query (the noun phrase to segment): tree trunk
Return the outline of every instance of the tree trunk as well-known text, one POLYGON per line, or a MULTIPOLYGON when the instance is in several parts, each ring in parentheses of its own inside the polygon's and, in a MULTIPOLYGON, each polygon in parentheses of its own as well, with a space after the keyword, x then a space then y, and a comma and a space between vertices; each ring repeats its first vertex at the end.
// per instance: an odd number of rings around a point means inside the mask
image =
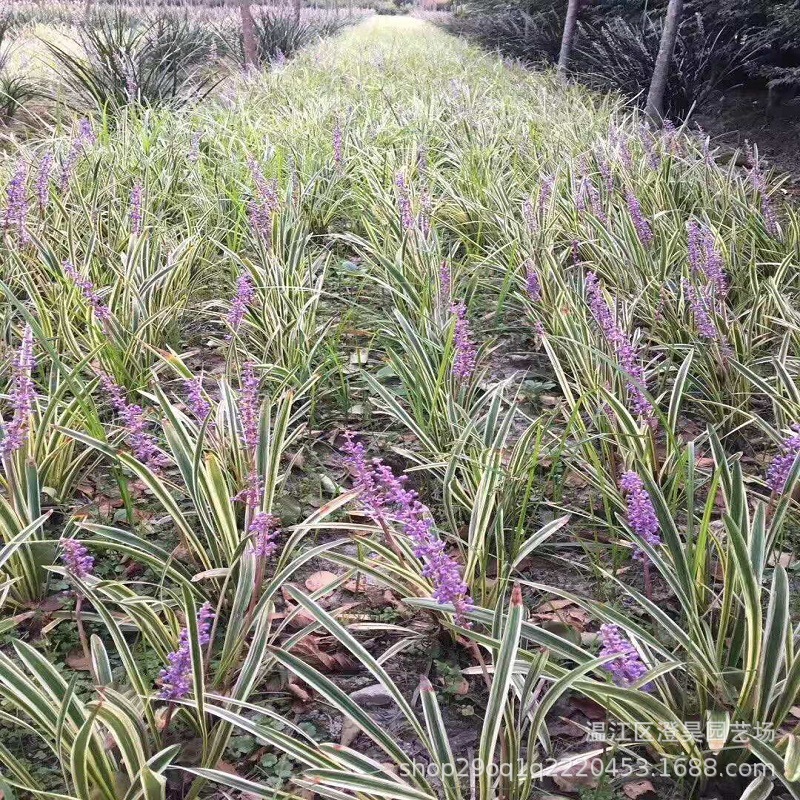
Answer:
POLYGON ((293 12, 293 16, 295 23, 299 23, 301 14, 301 0, 293 0, 292 4, 293 12))
POLYGON ((663 122, 663 113, 664 99, 679 26, 683 8, 683 0, 669 0, 660 45, 646 102, 646 114, 653 125, 661 126, 663 122))
POLYGON ((256 67, 258 63, 258 55, 255 32, 255 24, 251 9, 248 0, 239 0, 239 5, 241 17, 243 43, 244 63, 246 69, 256 67))
POLYGON ((567 70, 574 41, 578 14, 581 0, 569 0, 568 5, 557 69, 557 74, 562 81, 565 81, 567 76, 567 70))

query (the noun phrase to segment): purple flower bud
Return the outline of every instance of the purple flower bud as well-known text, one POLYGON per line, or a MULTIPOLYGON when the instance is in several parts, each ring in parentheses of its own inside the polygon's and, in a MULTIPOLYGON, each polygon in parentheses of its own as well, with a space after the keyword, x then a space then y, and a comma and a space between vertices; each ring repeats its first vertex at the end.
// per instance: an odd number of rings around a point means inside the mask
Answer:
POLYGON ((78 137, 84 145, 89 146, 96 144, 97 140, 97 136, 93 129, 91 121, 87 118, 83 118, 79 121, 78 130, 78 137))
POLYGON ((749 177, 752 185, 761 198, 761 210, 767 232, 772 236, 777 236, 780 232, 777 215, 773 201, 769 193, 766 179, 760 165, 759 160, 754 153, 753 149, 748 146, 748 152, 751 163, 751 167, 749 177))
POLYGON ((620 162, 627 170, 631 170, 633 166, 633 160, 630 145, 630 138, 628 134, 617 126, 611 128, 609 135, 609 140, 613 148, 615 149, 620 162))
POLYGON ((248 475, 245 487, 242 489, 232 498, 234 502, 243 502, 250 508, 257 508, 261 503, 263 491, 263 483, 259 475, 254 471, 248 475))
POLYGON ((601 223, 605 224, 608 220, 607 216, 603 209, 600 194, 588 176, 585 175, 580 178, 577 194, 575 199, 576 207, 579 212, 583 213, 589 210, 601 223))
POLYGON ((139 101, 139 85, 136 78, 132 64, 127 64, 125 70, 125 83, 126 99, 128 104, 133 104, 139 101))
POLYGON ((794 424, 791 428, 796 432, 784 440, 781 445, 781 453, 774 458, 768 469, 766 479, 767 484, 773 492, 780 494, 784 493, 785 486, 797 455, 800 454, 800 425, 794 424))
MULTIPOLYGON (((627 508, 626 519, 632 531, 638 536, 655 548, 661 544, 660 532, 660 525, 651 499, 640 476, 633 471, 625 472, 620 481, 620 487, 626 495, 627 508)), ((634 553, 634 557, 641 561, 647 559, 642 551, 637 549, 634 553)))
POLYGON ((613 348, 620 366, 628 377, 626 385, 632 413, 643 417, 649 424, 654 425, 653 407, 646 395, 646 378, 640 357, 629 336, 618 325, 605 299, 597 277, 594 273, 588 273, 585 282, 591 313, 607 341, 613 348))
POLYGON ((92 574, 94 567, 94 560, 83 543, 75 539, 69 538, 61 541, 61 558, 69 574, 83 581, 92 574))
POLYGON ((473 340, 470 326, 466 314, 466 305, 461 302, 451 307, 451 312, 456 315, 455 336, 455 352, 452 367, 452 373, 456 378, 464 380, 469 379, 475 370, 477 359, 477 349, 473 340))
POLYGON ((452 290, 452 278, 449 263, 447 260, 443 260, 440 266, 439 277, 441 304, 446 307, 450 305, 450 301, 452 290))
POLYGON ((196 131, 192 136, 190 148, 187 155, 188 161, 193 164, 198 162, 200 157, 200 149, 203 133, 202 131, 196 131))
POLYGON ((699 289, 685 279, 681 279, 682 288, 687 297, 695 325, 700 335, 706 339, 718 343, 723 353, 727 355, 731 353, 730 345, 725 337, 720 331, 713 317, 713 301, 710 295, 710 290, 699 289))
POLYGON ((30 429, 30 420, 36 396, 34 385, 31 375, 36 366, 36 361, 33 355, 33 331, 29 324, 25 326, 21 344, 12 364, 12 386, 10 396, 13 415, 8 423, 3 422, 3 437, 0 441, 0 458, 4 458, 19 450, 27 443, 30 429))
POLYGON ((268 181, 264 176, 257 163, 252 157, 248 157, 248 165, 255 188, 255 195, 248 205, 251 226, 255 233, 267 243, 271 242, 273 218, 279 207, 276 180, 268 181))
POLYGON ((140 235, 143 227, 143 187, 141 183, 137 182, 132 189, 130 199, 130 220, 131 232, 135 235, 140 235))
POLYGON ((426 239, 429 237, 431 228, 432 203, 430 195, 426 192, 422 192, 420 199, 420 212, 417 219, 418 227, 423 238, 426 239))
POLYGON ((7 202, 4 219, 4 227, 9 232, 14 232, 20 245, 25 245, 31 240, 27 228, 28 206, 27 180, 28 170, 26 165, 20 162, 13 177, 7 186, 7 202))
POLYGON ((77 135, 72 139, 68 153, 62 165, 62 169, 59 182, 60 191, 63 193, 67 190, 71 181, 75 166, 79 157, 86 152, 89 146, 94 145, 97 140, 90 121, 84 118, 80 120, 77 135))
POLYGON ((533 204, 529 198, 526 198, 523 203, 522 212, 528 230, 531 235, 535 235, 538 230, 538 223, 533 204))
POLYGON ((542 297, 541 285, 539 276, 532 259, 528 259, 525 264, 526 270, 526 291, 529 297, 533 302, 538 303, 542 297))
POLYGON ((201 423, 205 422, 211 410, 211 405, 203 394, 202 379, 199 377, 183 381, 187 397, 187 405, 193 414, 201 423))
POLYGON ((654 237, 649 223, 644 216, 639 201, 631 190, 626 190, 626 198, 629 210, 638 238, 644 247, 649 247, 653 242, 654 237))
POLYGON ((244 364, 239 399, 239 410, 243 439, 246 447, 253 452, 258 445, 259 439, 259 420, 260 414, 259 387, 260 381, 255 373, 253 363, 248 361, 244 364))
MULTIPOLYGON (((192 658, 188 627, 183 627, 180 632, 178 649, 168 655, 168 662, 169 666, 161 670, 158 682, 161 687, 159 697, 163 700, 174 701, 183 699, 189 695, 192 687, 192 658)), ((198 631, 198 642, 202 648, 210 643, 210 632, 213 614, 209 603, 204 603, 197 615, 198 631)))
POLYGON ((273 515, 265 512, 259 512, 253 518, 248 528, 248 533, 252 538, 252 549, 255 556, 261 559, 266 559, 272 556, 277 550, 277 545, 274 540, 280 528, 280 520, 273 515))
POLYGON ((598 169, 602 177, 606 191, 610 195, 614 190, 614 180, 611 165, 605 158, 598 159, 598 169))
POLYGON ((51 194, 50 186, 54 167, 54 158, 52 152, 48 151, 40 160, 36 184, 36 192, 40 213, 44 214, 49 206, 51 194))
POLYGON ((545 176, 542 180, 539 189, 539 209, 542 213, 546 211, 553 193, 555 185, 555 176, 545 176))
POLYGON ((82 276, 74 266, 68 261, 64 261, 62 266, 66 275, 80 291, 83 297, 91 307, 94 314, 101 323, 109 322, 112 316, 111 312, 107 305, 103 302, 92 281, 82 276))
POLYGON ((724 298, 728 291, 727 278, 724 271, 722 258, 717 250, 714 234, 708 229, 693 219, 688 224, 688 245, 689 261, 693 276, 706 278, 712 285, 719 297, 724 298))
POLYGON ((126 430, 126 440, 134 456, 141 462, 157 473, 168 463, 168 459, 158 446, 155 439, 148 429, 148 425, 144 411, 139 405, 129 403, 125 397, 122 388, 108 375, 101 372, 98 376, 103 388, 111 399, 112 404, 120 417, 126 430))
POLYGON ((407 232, 414 227, 415 221, 412 208, 409 190, 405 175, 402 171, 397 173, 395 180, 395 184, 397 192, 397 197, 398 207, 400 214, 402 229, 407 232))
POLYGON ((249 274, 245 273, 238 278, 236 294, 232 303, 230 309, 227 319, 229 325, 234 333, 238 330, 245 315, 254 302, 255 296, 255 290, 249 274))
POLYGON ((354 476, 354 486, 359 492, 359 500, 366 513, 381 524, 385 525, 394 520, 413 543, 415 557, 423 562, 422 574, 434 584, 433 597, 441 604, 454 606, 456 623, 465 627, 470 627, 465 616, 474 606, 458 565, 445 551, 445 545, 435 534, 434 523, 427 506, 420 502, 416 491, 405 489, 406 477, 396 477, 390 468, 378 459, 367 461, 365 448, 348 433, 343 448, 346 457, 345 464, 354 476))
MULTIPOLYGON (((629 686, 642 678, 649 671, 641 659, 636 649, 625 636, 621 628, 612 624, 603 624, 600 628, 600 634, 602 645, 600 656, 616 656, 616 658, 604 665, 604 669, 610 672, 615 683, 620 686, 629 686)), ((641 687, 643 691, 652 691, 651 683, 641 687)))
POLYGON ((333 130, 332 139, 334 164, 338 171, 342 168, 344 161, 344 132, 341 123, 337 120, 333 130))

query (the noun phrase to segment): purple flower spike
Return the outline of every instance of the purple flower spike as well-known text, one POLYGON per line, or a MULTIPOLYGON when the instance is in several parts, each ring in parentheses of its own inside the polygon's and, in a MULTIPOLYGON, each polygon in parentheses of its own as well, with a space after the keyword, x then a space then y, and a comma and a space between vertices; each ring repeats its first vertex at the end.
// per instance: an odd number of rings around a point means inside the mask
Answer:
POLYGON ((36 183, 36 192, 40 213, 44 214, 49 207, 51 195, 51 189, 50 185, 54 168, 54 158, 52 152, 48 151, 42 158, 39 164, 39 168, 36 183))
POLYGON ((555 176, 546 176, 543 179, 539 189, 539 208, 541 212, 545 212, 547 209, 555 187, 555 176))
POLYGON ((440 285, 440 295, 442 304, 449 307, 452 290, 452 277, 450 267, 447 260, 442 260, 440 267, 439 275, 440 285))
POLYGON ((93 128, 91 121, 87 118, 83 118, 79 121, 78 132, 78 137, 82 143, 88 146, 96 144, 97 140, 97 136, 93 128))
POLYGON ((252 538, 252 549, 255 556, 260 559, 266 559, 274 555, 278 547, 274 540, 280 528, 280 520, 273 515, 265 512, 260 512, 253 517, 248 529, 248 533, 252 538))
POLYGON ((654 237, 649 223, 644 216, 638 198, 629 189, 626 193, 626 198, 630 214, 638 237, 641 243, 645 247, 649 247, 653 242, 654 237))
MULTIPOLYGON (((600 656, 616 656, 616 658, 604 665, 604 669, 610 672, 615 683, 620 686, 628 687, 643 677, 648 671, 632 643, 628 640, 619 626, 611 624, 603 624, 600 628, 600 634, 602 645, 600 656)), ((652 691, 652 684, 641 687, 643 691, 652 691)))
POLYGON ((14 232, 20 245, 25 245, 31 240, 27 229, 28 207, 27 180, 28 170, 25 164, 20 162, 15 173, 7 187, 7 202, 4 219, 4 226, 7 231, 14 232))
MULTIPOLYGON (((625 472, 620 481, 620 487, 626 495, 627 510, 626 519, 630 527, 634 533, 653 547, 661 546, 660 525, 651 499, 640 476, 633 471, 625 472)), ((634 557, 638 560, 646 560, 646 556, 642 551, 637 549, 634 553, 634 557)))
POLYGON ((243 369, 239 401, 239 408, 243 439, 246 447, 253 452, 258 445, 259 437, 259 418, 260 414, 259 387, 260 382, 255 373, 252 362, 246 362, 243 369))
POLYGON ((705 277, 710 283, 720 298, 724 298, 728 291, 728 284, 722 258, 717 249, 714 235, 711 231, 693 219, 688 224, 688 243, 689 261, 692 273, 696 277, 705 277))
POLYGON ((261 503, 263 491, 263 483, 259 475, 254 471, 249 474, 247 480, 245 487, 242 489, 232 498, 234 502, 243 502, 250 508, 257 508, 261 503))
POLYGON ((530 199, 526 199, 523 203, 522 210, 527 229, 531 235, 535 235, 538 230, 538 223, 533 204, 530 199))
POLYGON ((752 165, 749 175, 752 185, 761 197, 761 208, 766 230, 772 236, 777 236, 780 231, 778 223, 777 215, 773 201, 768 192, 767 182, 760 165, 759 161, 754 155, 752 149, 748 148, 750 160, 752 165))
POLYGON ((80 156, 85 153, 88 148, 96 143, 97 139, 90 120, 84 118, 79 122, 77 135, 73 138, 67 155, 63 163, 59 183, 60 192, 64 193, 68 188, 74 173, 75 166, 80 156))
POLYGON ((93 573, 94 565, 94 560, 83 543, 75 539, 70 538, 61 541, 61 558, 69 574, 80 580, 84 580, 93 573))
POLYGON ((727 355, 731 353, 731 348, 726 338, 720 331, 712 315, 713 311, 713 301, 710 288, 699 289, 685 279, 682 279, 682 288, 688 300, 696 328, 702 337, 719 345, 723 353, 727 355))
POLYGON ((773 459, 768 469, 766 479, 767 484, 772 491, 778 494, 782 494, 795 460, 800 451, 800 425, 794 424, 791 428, 796 432, 784 440, 781 445, 781 453, 773 459))
POLYGON ((277 181, 270 181, 265 178, 257 163, 252 157, 248 157, 248 165, 255 188, 255 195, 248 205, 250 224, 257 236, 267 243, 271 241, 274 214, 278 211, 279 206, 277 181))
POLYGON ((96 290, 92 281, 84 277, 69 261, 65 261, 62 266, 66 275, 79 290, 86 301, 91 307, 94 314, 99 321, 103 323, 110 321, 112 315, 110 310, 104 302, 96 290))
POLYGON ((0 441, 0 458, 3 458, 19 450, 27 443, 30 429, 30 420, 36 395, 31 375, 36 366, 36 361, 33 355, 33 330, 28 324, 24 331, 21 344, 12 365, 13 375, 10 399, 14 414, 8 423, 3 423, 3 437, 0 441))
POLYGON ((205 422, 211 410, 211 405, 203 394, 202 379, 198 377, 192 379, 188 379, 184 381, 187 399, 186 398, 187 405, 193 414, 201 423, 205 422))
POLYGON ((245 273, 238 278, 236 294, 232 303, 230 309, 227 319, 229 325, 234 332, 237 331, 246 313, 252 305, 255 299, 255 290, 249 274, 245 273))
POLYGON ((420 502, 416 492, 405 488, 406 476, 396 477, 390 468, 379 459, 368 461, 363 444, 355 441, 351 433, 347 433, 343 448, 345 464, 354 476, 354 486, 360 492, 359 499, 367 514, 384 526, 391 520, 399 524, 403 531, 411 540, 414 546, 414 555, 423 562, 422 575, 429 579, 434 586, 433 597, 441 604, 454 606, 456 623, 465 627, 471 626, 465 616, 474 606, 458 565, 446 552, 444 543, 435 535, 434 522, 426 505, 420 502))
POLYGON ((609 195, 614 192, 614 180, 611 166, 608 160, 604 158, 600 158, 598 161, 598 169, 603 179, 603 183, 605 187, 606 191, 609 195))
POLYGON ((192 164, 199 162, 201 150, 200 149, 203 133, 202 131, 196 131, 192 136, 190 147, 187 156, 187 160, 192 164))
POLYGON ((395 185, 397 192, 397 197, 398 207, 400 214, 402 229, 407 232, 414 227, 415 221, 412 209, 410 194, 405 175, 402 171, 397 173, 395 180, 395 185))
POLYGON ((646 379, 640 356, 627 333, 619 327, 605 299, 597 277, 594 273, 588 273, 585 282, 591 313, 607 341, 613 348, 619 364, 628 377, 626 384, 631 410, 634 414, 643 417, 651 426, 655 424, 654 410, 645 393, 646 379))
MULTIPOLYGON (((169 666, 161 670, 158 682, 161 687, 159 698, 163 700, 174 701, 183 699, 189 695, 192 687, 192 665, 191 646, 188 628, 184 627, 180 632, 178 649, 168 655, 169 666)), ((213 613, 209 603, 204 603, 197 615, 198 629, 198 640, 201 647, 208 645, 210 641, 210 631, 213 618, 213 613)))
POLYGON ((539 276, 532 259, 529 259, 526 263, 526 291, 529 297, 533 302, 537 303, 541 300, 542 296, 541 284, 539 276))
POLYGON ((477 349, 472 337, 472 332, 466 314, 466 305, 461 302, 451 307, 451 312, 456 315, 455 338, 455 352, 452 367, 452 373, 456 378, 464 380, 469 379, 475 370, 477 359, 477 349))
POLYGON ((143 227, 143 185, 138 181, 134 186, 131 192, 130 203, 130 220, 131 232, 135 235, 141 234, 143 227))
POLYGON ((426 192, 422 192, 420 199, 420 204, 421 208, 417 220, 418 227, 423 238, 426 239, 430 236, 431 229, 432 203, 430 195, 426 192))
POLYGON ((108 374, 102 373, 98 376, 103 388, 111 399, 112 404, 122 420, 123 424, 126 429, 126 440, 132 452, 137 459, 157 473, 168 463, 168 459, 158 446, 154 437, 149 431, 145 413, 141 406, 129 403, 125 397, 122 389, 108 374))
POLYGON ((583 213, 590 211, 600 221, 604 224, 607 222, 607 217, 603 209, 600 194, 590 178, 585 173, 586 166, 582 159, 581 164, 581 173, 575 198, 575 204, 578 212, 583 213))

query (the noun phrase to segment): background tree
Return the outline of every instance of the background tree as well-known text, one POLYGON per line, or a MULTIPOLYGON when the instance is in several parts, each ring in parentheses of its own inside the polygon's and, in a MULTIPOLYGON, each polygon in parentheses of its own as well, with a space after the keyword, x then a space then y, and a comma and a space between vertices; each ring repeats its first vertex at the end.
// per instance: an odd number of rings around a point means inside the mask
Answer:
POLYGON ((257 66, 258 60, 258 55, 255 32, 255 24, 251 9, 248 0, 239 0, 239 5, 241 18, 242 28, 244 63, 246 68, 257 66))
POLYGON ((663 122, 663 112, 664 98, 683 8, 683 0, 670 0, 666 14, 660 46, 647 98, 645 113, 654 124, 659 125, 663 122))
POLYGON ((581 0, 569 0, 562 39, 557 69, 558 74, 561 80, 566 80, 569 61, 575 37, 578 14, 581 0))

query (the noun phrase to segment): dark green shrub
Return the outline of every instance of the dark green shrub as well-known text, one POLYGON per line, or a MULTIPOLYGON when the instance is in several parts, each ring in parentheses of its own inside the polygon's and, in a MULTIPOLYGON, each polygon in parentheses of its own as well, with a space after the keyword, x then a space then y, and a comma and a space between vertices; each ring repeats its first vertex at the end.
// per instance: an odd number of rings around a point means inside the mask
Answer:
POLYGON ((58 63, 61 78, 74 93, 79 102, 92 102, 100 109, 113 110, 136 104, 151 106, 180 104, 208 90, 210 79, 204 70, 215 47, 214 35, 210 30, 183 17, 160 15, 140 21, 117 9, 112 15, 96 14, 91 21, 79 25, 79 39, 86 56, 76 56, 55 45, 47 44, 58 63))

